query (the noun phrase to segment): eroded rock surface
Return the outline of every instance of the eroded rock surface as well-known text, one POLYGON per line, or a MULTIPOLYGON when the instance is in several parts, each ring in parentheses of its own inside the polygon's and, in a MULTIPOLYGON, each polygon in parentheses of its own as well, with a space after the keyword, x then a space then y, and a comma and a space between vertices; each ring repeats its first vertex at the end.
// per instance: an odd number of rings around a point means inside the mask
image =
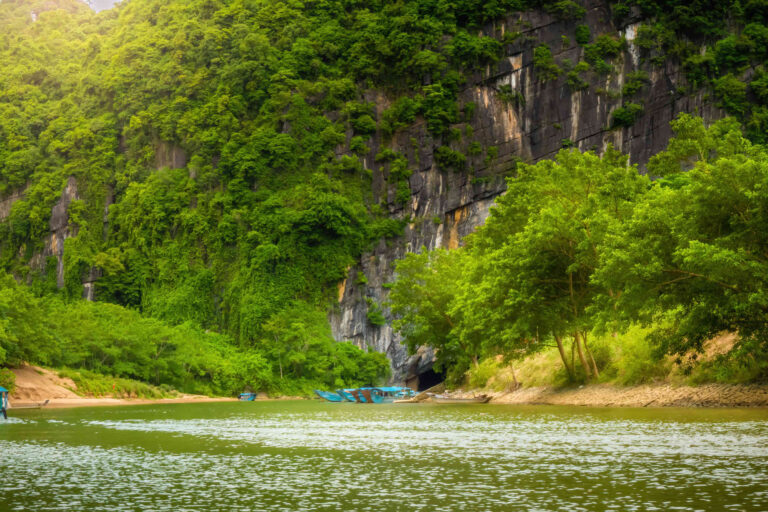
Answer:
MULTIPOLYGON (((431 137, 423 123, 395 134, 391 141, 383 141, 379 135, 369 144, 371 152, 365 159, 366 166, 374 171, 374 192, 377 200, 384 199, 394 217, 412 220, 401 238, 380 243, 370 252, 364 255, 340 288, 338 308, 329 315, 336 340, 350 340, 360 346, 386 353, 392 362, 393 381, 402 382, 430 367, 432 355, 428 350, 409 357, 399 335, 391 327, 391 316, 386 307, 388 291, 383 285, 394 280, 394 262, 409 252, 441 247, 456 248, 465 236, 484 222, 495 197, 505 191, 505 179, 517 161, 532 162, 553 157, 564 145, 601 152, 610 144, 629 155, 631 163, 636 163, 642 171, 650 157, 663 149, 672 134, 669 124, 680 112, 696 113, 709 122, 725 116, 704 91, 691 95, 680 95, 685 78, 679 66, 669 62, 660 68, 645 62, 633 41, 638 21, 623 27, 614 26, 605 2, 588 2, 586 19, 574 23, 558 21, 544 13, 530 12, 508 18, 505 23, 486 27, 485 34, 519 33, 514 42, 505 46, 506 55, 495 68, 473 77, 460 95, 462 105, 472 102, 477 106, 469 124, 473 136, 451 144, 451 148, 467 155, 467 168, 464 173, 438 169, 434 161, 434 150, 441 144, 431 137), (572 92, 563 73, 557 80, 545 81, 538 79, 533 64, 533 49, 541 43, 548 44, 558 64, 567 59, 574 64, 584 59, 584 48, 576 44, 573 36, 575 24, 588 24, 594 38, 602 34, 622 34, 629 43, 622 55, 611 61, 615 71, 607 76, 589 72, 582 75, 590 87, 572 92), (387 184, 386 165, 375 161, 374 156, 384 146, 406 155, 414 172, 410 179, 411 199, 405 206, 395 203, 394 186, 387 184), (643 105, 644 111, 630 128, 611 129, 611 113, 624 104, 620 93, 628 73, 640 70, 647 72, 650 82, 630 100, 643 105), (372 325, 367 318, 369 303, 381 305, 388 322, 383 326, 372 325), (506 103, 500 99, 498 92, 506 84, 524 100, 506 103), (480 142, 484 149, 480 155, 469 156, 468 146, 473 140, 480 142), (486 160, 488 147, 496 147, 497 157, 486 160), (362 271, 366 280, 357 278, 362 271)), ((453 125, 465 134, 467 122, 453 125)), ((382 103, 378 96, 368 100, 382 103)))

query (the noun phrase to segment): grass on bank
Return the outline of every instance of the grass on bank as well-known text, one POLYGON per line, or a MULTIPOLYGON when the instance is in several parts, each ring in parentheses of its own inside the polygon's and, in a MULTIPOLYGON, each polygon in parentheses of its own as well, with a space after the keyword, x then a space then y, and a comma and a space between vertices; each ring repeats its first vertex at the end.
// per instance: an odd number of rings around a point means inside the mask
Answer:
POLYGON ((71 379, 77 387, 70 390, 81 396, 99 398, 103 397, 124 398, 135 398, 152 399, 173 398, 181 395, 178 391, 167 385, 156 386, 135 380, 104 375, 86 370, 77 370, 66 368, 54 370, 60 377, 71 379))
MULTIPOLYGON (((765 381, 768 374, 768 354, 758 354, 750 344, 736 345, 737 334, 726 333, 708 341, 701 353, 691 352, 680 358, 658 354, 646 338, 651 330, 633 326, 627 333, 590 338, 589 345, 601 376, 592 382, 610 384, 618 386, 630 386, 647 384, 698 385, 710 383, 744 384, 765 381)), ((583 383, 585 378, 578 362, 578 355, 574 354, 575 380, 569 380, 557 349, 554 345, 518 361, 506 363, 499 357, 486 359, 466 374, 465 383, 468 387, 499 391, 513 389, 515 380, 523 387, 546 386, 560 388, 583 383)))

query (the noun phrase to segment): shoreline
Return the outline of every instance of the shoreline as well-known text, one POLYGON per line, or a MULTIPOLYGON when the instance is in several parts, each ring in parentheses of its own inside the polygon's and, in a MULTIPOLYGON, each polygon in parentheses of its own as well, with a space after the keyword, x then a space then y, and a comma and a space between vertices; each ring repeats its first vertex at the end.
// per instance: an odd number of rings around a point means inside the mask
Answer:
POLYGON ((183 397, 155 399, 133 398, 91 397, 69 398, 56 398, 48 399, 48 403, 43 406, 38 405, 45 401, 35 402, 11 401, 10 406, 7 410, 10 413, 22 410, 57 409, 66 408, 91 407, 138 405, 167 404, 197 403, 214 402, 237 401, 237 398, 223 397, 216 397, 182 396, 183 397))
MULTIPOLYGON (((607 384, 592 384, 571 388, 533 387, 501 392, 485 391, 474 391, 474 395, 482 393, 492 396, 490 404, 533 405, 559 405, 616 408, 628 407, 639 408, 649 407, 712 408, 768 408, 768 385, 758 384, 706 384, 699 386, 675 386, 668 384, 655 384, 625 387, 620 387, 607 384)), ((457 396, 471 396, 472 393, 457 393, 457 396)))

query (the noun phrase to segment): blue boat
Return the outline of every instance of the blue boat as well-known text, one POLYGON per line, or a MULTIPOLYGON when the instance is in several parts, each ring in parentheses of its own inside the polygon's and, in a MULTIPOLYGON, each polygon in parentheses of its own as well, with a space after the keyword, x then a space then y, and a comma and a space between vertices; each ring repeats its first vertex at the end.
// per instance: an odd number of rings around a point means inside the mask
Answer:
POLYGON ((333 392, 318 390, 313 391, 320 397, 330 402, 340 402, 345 401, 343 397, 337 393, 333 392))
POLYGON ((398 399, 404 399, 413 397, 416 393, 412 389, 405 387, 380 387, 372 389, 371 396, 374 403, 391 403, 398 399))
POLYGON ((317 390, 314 391, 320 397, 333 402, 340 402, 347 401, 361 403, 391 403, 398 399, 404 399, 412 397, 416 394, 412 389, 405 387, 362 387, 354 389, 339 389, 334 393, 317 390))
POLYGON ((0 410, 4 418, 7 419, 8 399, 9 391, 5 388, 0 386, 0 410))
POLYGON ((239 400, 244 401, 254 401, 257 397, 257 393, 241 393, 239 396, 239 400))
POLYGON ((352 389, 339 389, 335 391, 338 394, 346 401, 350 402, 354 402, 356 401, 355 397, 351 394, 352 389))

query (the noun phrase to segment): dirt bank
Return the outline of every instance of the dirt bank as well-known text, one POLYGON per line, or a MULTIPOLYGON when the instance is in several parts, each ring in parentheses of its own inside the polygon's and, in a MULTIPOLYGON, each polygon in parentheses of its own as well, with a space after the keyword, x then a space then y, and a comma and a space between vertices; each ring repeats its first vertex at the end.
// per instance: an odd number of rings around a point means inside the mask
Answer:
POLYGON ((768 407, 768 385, 736 385, 712 384, 695 387, 663 385, 649 385, 629 387, 618 387, 604 384, 562 389, 547 387, 532 387, 510 392, 484 392, 493 396, 491 403, 508 404, 535 404, 568 405, 604 407, 768 407))
POLYGON ((88 406, 133 405, 159 403, 184 403, 218 401, 230 401, 236 399, 230 398, 215 398, 199 395, 182 395, 178 397, 162 399, 133 399, 102 397, 83 397, 76 394, 73 390, 77 389, 76 385, 71 379, 61 378, 53 371, 33 366, 25 366, 12 370, 16 376, 16 390, 9 396, 11 408, 28 406, 48 401, 47 407, 77 407, 88 406))

